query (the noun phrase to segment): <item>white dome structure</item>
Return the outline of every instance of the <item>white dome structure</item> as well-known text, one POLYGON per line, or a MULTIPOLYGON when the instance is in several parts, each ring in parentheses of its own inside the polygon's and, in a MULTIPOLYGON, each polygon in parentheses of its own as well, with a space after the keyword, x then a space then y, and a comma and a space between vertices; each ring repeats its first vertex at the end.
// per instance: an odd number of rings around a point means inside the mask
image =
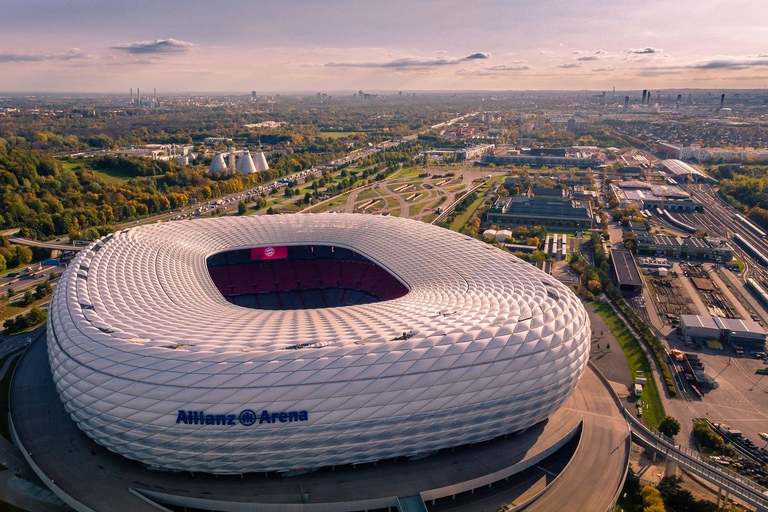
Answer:
POLYGON ((259 173, 270 169, 263 151, 259 150, 256 154, 255 163, 256 169, 259 173))
POLYGON ((249 174, 257 172, 254 162, 251 156, 249 151, 246 150, 238 157, 236 171, 243 174, 249 174))
POLYGON ((210 174, 215 174, 227 171, 227 165, 221 152, 217 152, 214 156, 211 164, 209 170, 210 174))
POLYGON ((587 364, 591 326, 582 304, 568 288, 514 256, 458 233, 408 219, 352 214, 295 215, 230 217, 140 226, 107 235, 79 253, 64 273, 51 299, 47 343, 53 379, 67 412, 89 437, 112 451, 154 467, 198 472, 231 473, 285 470, 367 462, 422 453, 488 440, 525 429, 547 418, 572 394, 587 364), (257 301, 245 308, 240 301, 257 301))

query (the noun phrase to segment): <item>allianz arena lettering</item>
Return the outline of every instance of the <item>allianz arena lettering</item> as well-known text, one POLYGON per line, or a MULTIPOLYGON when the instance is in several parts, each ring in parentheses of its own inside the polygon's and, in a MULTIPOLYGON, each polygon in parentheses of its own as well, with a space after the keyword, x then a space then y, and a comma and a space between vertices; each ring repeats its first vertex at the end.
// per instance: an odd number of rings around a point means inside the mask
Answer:
POLYGON ((238 414, 208 414, 204 411, 198 411, 178 410, 176 420, 176 424, 206 425, 233 425, 240 424, 246 426, 252 426, 258 423, 260 425, 265 423, 269 424, 280 423, 303 422, 309 420, 307 411, 297 411, 281 412, 277 413, 264 410, 259 414, 249 409, 245 409, 238 414))

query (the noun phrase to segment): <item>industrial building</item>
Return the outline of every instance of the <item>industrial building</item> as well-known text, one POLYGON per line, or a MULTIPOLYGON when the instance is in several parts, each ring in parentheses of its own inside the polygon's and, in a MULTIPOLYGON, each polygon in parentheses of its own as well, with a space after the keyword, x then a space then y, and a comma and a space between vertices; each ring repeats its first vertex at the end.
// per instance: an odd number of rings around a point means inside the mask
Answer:
POLYGON ((208 171, 212 174, 224 172, 237 172, 241 174, 249 174, 268 170, 269 168, 265 155, 262 151, 257 151, 255 161, 248 150, 243 150, 239 151, 233 150, 226 152, 217 152, 214 156, 208 171))
POLYGON ((527 195, 519 195, 508 197, 499 197, 487 213, 486 220, 491 224, 507 227, 525 225, 538 225, 553 228, 592 228, 594 223, 593 213, 589 201, 578 201, 568 197, 547 196, 545 195, 532 197, 527 195))
POLYGON ((733 248, 723 239, 712 237, 707 238, 683 237, 664 235, 638 234, 635 239, 637 254, 661 257, 682 258, 715 261, 726 263, 732 259, 734 254, 733 248))
POLYGON ((637 180, 629 180, 609 185, 612 191, 616 197, 621 207, 635 205, 642 210, 653 208, 658 208, 670 211, 685 212, 698 212, 703 210, 702 204, 692 198, 690 194, 679 187, 672 185, 657 185, 637 180))
POLYGON ((497 165, 528 165, 532 167, 553 166, 575 167, 586 168, 599 166, 602 162, 597 153, 580 149, 568 148, 534 148, 530 149, 520 148, 509 150, 503 153, 481 155, 480 163, 486 165, 492 164, 497 165))
POLYGON ((644 283, 642 275, 631 251, 624 249, 613 248, 610 252, 614 280, 620 291, 627 293, 637 293, 641 292, 644 283))
POLYGON ((716 181, 695 167, 679 159, 667 159, 659 162, 659 165, 670 178, 680 184, 684 184, 689 182, 702 183, 711 183, 716 181))
POLYGON ((679 331, 682 335, 698 341, 715 340, 729 343, 734 346, 750 352, 761 352, 765 351, 766 331, 759 323, 751 320, 732 319, 709 316, 689 315, 681 315, 679 331))

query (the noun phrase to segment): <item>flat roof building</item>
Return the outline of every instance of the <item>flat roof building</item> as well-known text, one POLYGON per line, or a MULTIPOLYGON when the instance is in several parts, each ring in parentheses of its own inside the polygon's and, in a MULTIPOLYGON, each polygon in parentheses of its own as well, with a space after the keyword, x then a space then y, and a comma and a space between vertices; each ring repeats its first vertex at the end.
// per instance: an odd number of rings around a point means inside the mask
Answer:
POLYGON ((613 269, 614 279, 621 292, 637 293, 641 291, 643 286, 643 278, 632 253, 628 250, 624 249, 612 249, 610 252, 613 269))
POLYGON ((636 205, 642 210, 653 208, 661 208, 671 211, 695 212, 704 210, 702 204, 694 200, 689 193, 677 186, 663 185, 655 185, 647 182, 636 180, 629 180, 610 185, 611 189, 616 196, 620 206, 625 207, 631 205, 636 205))
POLYGON ((699 340, 710 339, 716 339, 753 352, 764 352, 767 334, 765 330, 759 323, 752 320, 732 319, 708 316, 690 315, 680 315, 680 329, 682 334, 699 340))
POLYGON ((519 195, 510 197, 500 197, 487 213, 487 222, 501 226, 536 225, 558 228, 592 228, 594 219, 591 207, 588 201, 579 201, 566 197, 530 197, 526 195, 519 195))

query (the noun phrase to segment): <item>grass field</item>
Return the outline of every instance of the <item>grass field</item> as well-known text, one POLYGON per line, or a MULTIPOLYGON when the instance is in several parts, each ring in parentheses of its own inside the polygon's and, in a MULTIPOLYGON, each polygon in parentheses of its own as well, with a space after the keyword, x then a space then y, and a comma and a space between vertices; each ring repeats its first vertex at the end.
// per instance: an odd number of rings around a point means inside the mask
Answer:
POLYGON ((477 198, 464 212, 457 216, 448 228, 454 231, 460 231, 461 229, 468 221, 485 200, 487 191, 490 187, 490 181, 477 189, 477 198))
POLYGON ((643 389, 641 400, 647 406, 643 411, 643 417, 647 425, 655 429, 666 414, 655 381, 652 377, 652 369, 650 363, 642 350, 638 341, 631 333, 609 305, 604 302, 595 302, 595 309, 600 315, 620 345, 626 357, 631 376, 634 376, 637 370, 642 370, 648 378, 648 383, 643 389))

